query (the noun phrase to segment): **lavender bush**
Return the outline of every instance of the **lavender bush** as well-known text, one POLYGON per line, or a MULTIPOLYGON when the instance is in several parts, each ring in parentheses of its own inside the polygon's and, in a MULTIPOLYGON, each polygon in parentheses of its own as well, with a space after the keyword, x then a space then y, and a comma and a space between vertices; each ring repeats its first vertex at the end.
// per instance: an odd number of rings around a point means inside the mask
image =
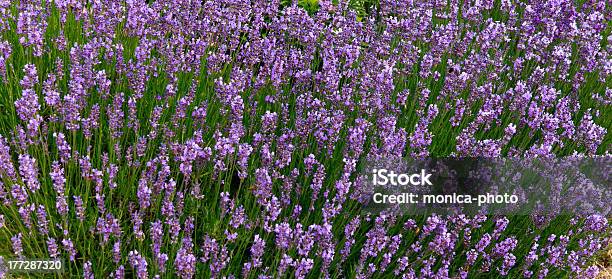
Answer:
POLYGON ((510 0, 454 1, 420 0, 340 1, 218 0, 196 1, 172 0, 136 1, 95 0, 17 1, 0 0, 0 254, 4 258, 64 258, 65 272, 47 276, 98 278, 354 278, 595 277, 600 269, 591 259, 611 243, 609 217, 601 214, 582 217, 560 216, 543 222, 538 216, 404 216, 363 214, 356 175, 365 160, 394 156, 415 157, 523 157, 609 156, 612 119, 612 5, 606 0, 569 1, 510 0))

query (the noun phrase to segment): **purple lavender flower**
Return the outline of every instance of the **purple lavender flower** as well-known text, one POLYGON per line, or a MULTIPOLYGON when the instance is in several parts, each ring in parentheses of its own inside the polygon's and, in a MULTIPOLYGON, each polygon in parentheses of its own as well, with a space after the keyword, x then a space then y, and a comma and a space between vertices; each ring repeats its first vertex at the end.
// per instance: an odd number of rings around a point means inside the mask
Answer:
POLYGON ((85 209, 82 198, 79 196, 73 196, 74 200, 75 207, 77 218, 82 222, 84 221, 85 217, 85 209))
POLYGON ((285 222, 280 224, 276 224, 274 231, 276 235, 276 245, 281 249, 289 249, 290 246, 292 242, 291 240, 292 238, 292 230, 288 223, 285 222))
POLYGON ((23 180, 28 188, 31 192, 36 192, 40 187, 40 183, 38 179, 38 168, 35 159, 26 154, 19 156, 19 172, 23 180))
POLYGON ((19 257, 23 257, 23 253, 22 240, 22 235, 23 234, 19 233, 11 237, 12 248, 14 253, 19 257))
POLYGON ((61 102, 60 92, 59 91, 57 87, 56 77, 53 73, 49 73, 46 79, 43 84, 43 91, 45 102, 48 106, 56 108, 58 108, 61 102))
POLYGON ((31 218, 31 214, 33 213, 35 207, 33 203, 28 205, 22 206, 18 208, 18 212, 21 218, 21 220, 27 229, 34 229, 33 226, 31 218))
POLYGON ((15 108, 18 115, 22 121, 27 122, 33 117, 37 114, 40 109, 40 105, 38 101, 38 96, 33 89, 34 85, 38 83, 38 79, 36 67, 32 64, 28 64, 24 66, 24 71, 25 75, 20 84, 24 89, 22 93, 22 97, 15 102, 15 108))
POLYGON ((53 238, 48 238, 47 242, 46 242, 47 244, 49 256, 50 258, 55 259, 59 257, 59 248, 55 239, 53 238))
POLYGON ((66 252, 67 253, 68 253, 70 262, 75 260, 76 252, 74 245, 71 239, 67 238, 69 239, 63 239, 62 242, 63 247, 66 252))
POLYGON ((140 279, 147 279, 149 276, 147 269, 147 261, 138 251, 134 250, 128 253, 128 260, 131 266, 135 269, 136 277, 140 279))
POLYGON ((12 196, 17 206, 21 206, 25 204, 26 203, 28 198, 28 194, 26 190, 23 186, 15 184, 12 188, 11 192, 11 196, 12 196))
POLYGON ((492 256, 504 257, 511 251, 515 248, 518 242, 515 238, 508 238, 496 244, 495 245, 492 251, 492 256))
POLYGON ((63 194, 59 194, 56 198, 56 207, 59 214, 65 218, 69 211, 67 199, 63 194))
POLYGON ((83 277, 87 279, 94 279, 94 277, 92 269, 92 265, 90 261, 88 261, 84 263, 83 268, 83 277))
POLYGON ((17 22, 17 31, 19 35, 19 42, 25 46, 32 46, 34 56, 39 57, 43 54, 43 44, 44 35, 47 25, 47 13, 44 11, 42 6, 35 3, 27 3, 20 6, 17 22))
POLYGON ((8 176, 7 178, 12 180, 16 180, 16 172, 11 160, 10 148, 7 144, 6 139, 0 135, 0 177, 4 177, 8 176))
POLYGON ((598 232, 602 232, 609 228, 607 219, 605 216, 597 214, 593 214, 595 215, 590 215, 586 218, 585 225, 585 229, 598 232))
POLYGON ((160 254, 156 255, 157 260, 157 264, 159 269, 162 273, 166 271, 166 266, 168 259, 168 255, 164 253, 158 253, 160 254))
POLYGON ((255 192, 256 195, 259 199, 261 201, 268 199, 271 193, 272 187, 272 180, 267 170, 263 169, 260 168, 255 171, 255 174, 257 182, 257 188, 255 192))
POLYGON ((40 233, 46 235, 49 233, 49 220, 47 219, 47 215, 45 207, 43 205, 39 205, 36 212, 38 219, 38 224, 40 233))
POLYGON ((174 263, 176 270, 177 275, 183 278, 193 278, 195 271, 196 257, 191 253, 183 246, 177 253, 174 263))
POLYGON ((107 109, 109 121, 110 119, 109 126, 111 130, 112 137, 116 139, 120 138, 123 133, 122 131, 124 124, 124 113, 122 109, 124 98, 124 93, 118 93, 113 100, 112 106, 107 109))
POLYGON ((296 262, 295 265, 295 272, 294 276, 297 278, 305 278, 314 266, 314 262, 312 259, 308 258, 303 258, 299 260, 301 261, 296 262))
POLYGON ((151 227, 150 231, 151 235, 152 247, 153 252, 155 255, 160 254, 163 237, 164 236, 163 225, 161 221, 157 221, 152 223, 151 222, 151 227))
POLYGON ((50 176, 53 182, 53 187, 58 195, 63 195, 65 191, 65 188, 64 190, 66 180, 64 176, 64 170, 60 164, 56 161, 55 160, 52 164, 52 171, 50 172, 50 176))
POLYGON ((54 133, 53 135, 55 139, 56 137, 56 142, 58 150, 61 160, 63 163, 67 163, 71 158, 71 148, 70 146, 67 142, 63 133, 59 132, 61 133, 54 133))
POLYGON ((113 250, 112 248, 113 254, 113 259, 116 264, 118 264, 121 260, 121 241, 119 240, 113 244, 113 250))
POLYGON ((143 210, 149 207, 150 205, 150 197, 152 193, 151 189, 147 186, 149 180, 144 177, 142 177, 139 182, 138 187, 137 195, 141 209, 143 210))
POLYGON ((254 241, 250 251, 251 251, 251 262, 245 263, 243 270, 243 276, 247 276, 252 269, 255 269, 261 267, 262 263, 262 262, 261 258, 264 252, 265 245, 265 241, 261 239, 259 235, 255 235, 254 241))
POLYGON ((123 265, 120 265, 116 270, 111 273, 110 277, 114 278, 115 279, 121 279, 125 278, 125 269, 123 265))
POLYGON ((485 249, 491 242, 491 238, 490 234, 486 233, 481 237, 481 238, 479 242, 477 243, 476 248, 477 251, 482 253, 485 249))

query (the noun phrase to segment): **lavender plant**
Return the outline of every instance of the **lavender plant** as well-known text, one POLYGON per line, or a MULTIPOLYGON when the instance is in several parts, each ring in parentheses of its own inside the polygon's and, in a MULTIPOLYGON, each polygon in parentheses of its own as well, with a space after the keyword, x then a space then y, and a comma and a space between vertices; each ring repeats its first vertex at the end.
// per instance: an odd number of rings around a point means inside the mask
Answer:
POLYGON ((562 216, 543 221, 537 216, 438 215, 426 216, 369 215, 362 212, 358 174, 366 160, 389 157, 521 157, 609 156, 612 119, 612 5, 606 0, 397 1, 387 0, 356 5, 354 1, 183 0, 127 1, 36 0, 0 1, 0 254, 4 258, 62 258, 66 264, 64 273, 47 276, 98 278, 463 278, 485 277, 594 278, 600 269, 591 258, 610 244, 610 224, 608 215, 562 216))

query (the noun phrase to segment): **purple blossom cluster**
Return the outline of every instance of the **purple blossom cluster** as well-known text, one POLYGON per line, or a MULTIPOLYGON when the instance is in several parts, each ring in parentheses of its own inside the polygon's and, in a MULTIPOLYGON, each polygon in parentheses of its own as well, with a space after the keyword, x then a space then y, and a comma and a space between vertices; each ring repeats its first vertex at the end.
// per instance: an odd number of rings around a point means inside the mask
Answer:
POLYGON ((69 273, 87 278, 206 278, 328 278, 337 277, 466 278, 480 274, 545 278, 563 275, 592 279, 600 270, 590 260, 609 245, 611 226, 607 215, 539 222, 539 215, 520 219, 480 215, 429 216, 421 219, 408 216, 361 214, 359 170, 363 161, 391 157, 547 157, 609 155, 612 84, 612 45, 608 23, 612 20, 612 5, 606 0, 569 1, 441 1, 381 0, 365 16, 351 9, 348 1, 319 0, 316 10, 306 10, 295 1, 242 0, 178 1, 55 0, 51 1, 0 1, 0 111, 8 113, 0 119, 0 239, 10 240, 10 247, 0 246, 0 253, 17 257, 65 259, 69 273), (547 227, 556 221, 561 232, 550 233, 547 227), (522 232, 511 228, 529 223, 522 232))

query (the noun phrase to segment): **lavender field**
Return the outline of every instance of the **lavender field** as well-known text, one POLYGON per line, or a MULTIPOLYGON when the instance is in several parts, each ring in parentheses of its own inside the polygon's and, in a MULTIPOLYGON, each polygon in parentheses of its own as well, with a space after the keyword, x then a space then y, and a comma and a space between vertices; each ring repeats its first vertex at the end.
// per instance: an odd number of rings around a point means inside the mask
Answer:
MULTIPOLYGON (((553 278, 612 278, 612 229, 610 213, 584 215, 450 215, 368 214, 359 197, 365 162, 382 158, 587 158, 612 156, 612 97, 612 3, 608 0, 318 0, 121 0, 0 0, 0 278, 553 278), (13 273, 2 262, 17 259, 62 259, 63 272, 13 273)), ((557 183, 564 179, 560 169, 547 174, 557 183)))

